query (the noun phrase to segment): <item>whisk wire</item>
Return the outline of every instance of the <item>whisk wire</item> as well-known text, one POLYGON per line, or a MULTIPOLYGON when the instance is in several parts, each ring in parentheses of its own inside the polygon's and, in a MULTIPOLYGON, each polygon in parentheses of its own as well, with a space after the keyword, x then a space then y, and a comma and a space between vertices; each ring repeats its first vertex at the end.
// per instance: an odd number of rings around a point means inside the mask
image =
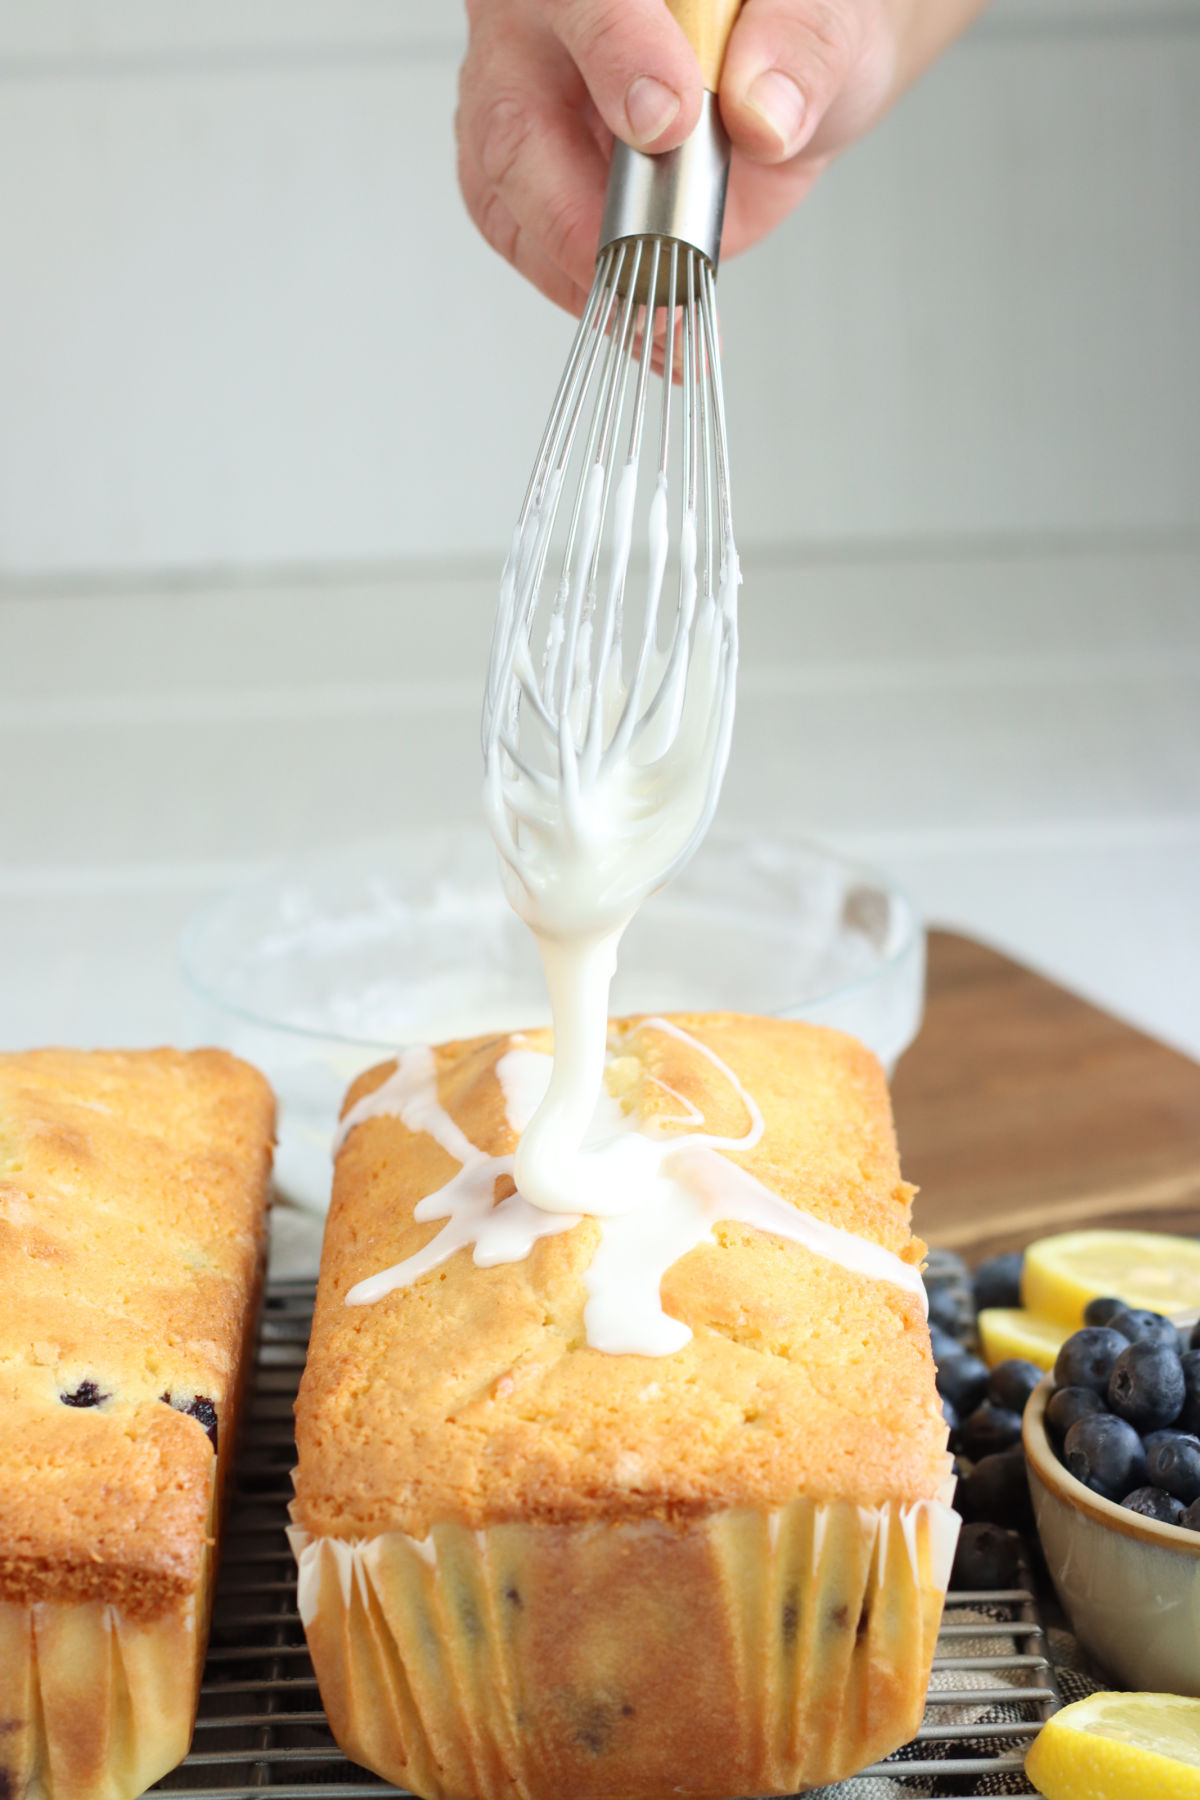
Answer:
MULTIPOLYGON (((705 350, 709 371, 709 378, 706 384, 715 418, 715 438, 722 445, 728 442, 720 352, 720 340, 716 305, 714 276, 711 267, 706 266, 703 271, 700 293, 705 335, 705 350)), ((715 459, 718 490, 719 519, 722 543, 727 544, 732 538, 732 513, 728 459, 726 455, 715 459)))
MULTIPOLYGON (((577 637, 600 546, 611 472, 611 445, 617 433, 625 401, 627 369, 635 317, 635 286, 642 250, 640 239, 633 245, 632 278, 617 321, 609 333, 598 403, 594 409, 583 455, 584 478, 577 491, 567 536, 561 581, 555 605, 560 617, 560 630, 549 638, 544 690, 548 700, 556 674, 559 678, 558 712, 562 718, 568 716, 568 697, 574 677, 577 637)), ((618 294, 614 291, 614 311, 618 294)))
MULTIPOLYGON (((581 722, 580 739, 594 762, 596 736, 603 728, 607 675, 621 613, 633 521, 634 485, 627 472, 639 462, 646 407, 646 392, 651 360, 647 352, 647 328, 652 325, 652 310, 644 306, 628 318, 633 335, 622 363, 622 387, 626 386, 633 346, 641 343, 625 465, 616 489, 611 574, 598 636, 590 632, 584 650, 581 685, 587 696, 586 714, 581 722)), ((600 509, 600 529, 596 533, 592 549, 587 596, 588 618, 594 616, 601 550, 603 522, 607 515, 616 469, 615 459, 608 454, 612 440, 602 438, 598 453, 606 469, 600 509)), ((656 289, 662 247, 656 239, 651 243, 650 292, 656 289)), ((638 241, 631 273, 630 298, 636 292, 641 245, 638 241)), ((624 403, 624 390, 613 423, 614 441, 624 403)))
POLYGON ((557 462, 562 467, 569 452, 569 444, 559 462, 559 437, 566 425, 574 429, 581 415, 580 403, 588 385, 595 357, 604 340, 604 324, 599 315, 611 303, 613 291, 609 277, 622 246, 611 244, 600 253, 593 285, 575 333, 568 357, 539 447, 518 520, 517 532, 523 530, 535 501, 542 495, 549 469, 557 462))
POLYGON ((681 818, 695 813, 694 830, 672 829, 670 874, 691 852, 714 808, 728 752, 736 661, 736 559, 732 547, 727 459, 712 267, 689 245, 646 236, 616 242, 604 250, 539 449, 503 580, 484 707, 487 802, 502 854, 522 884, 529 880, 533 844, 580 841, 588 799, 622 764, 620 807, 626 830, 640 837, 655 830, 656 790, 690 795, 681 818), (648 579, 633 612, 626 591, 634 538, 643 530, 648 579), (679 457, 678 487, 671 492, 675 452, 679 457), (652 390, 657 396, 658 414, 650 428, 652 390), (668 570, 671 601, 663 618, 668 570), (661 352, 661 383, 652 379, 661 352))
MULTIPOLYGON (((633 361, 637 362, 625 465, 616 486, 615 515, 609 580, 599 633, 585 642, 578 688, 586 695, 586 709, 578 737, 590 771, 595 773, 608 700, 610 662, 620 643, 619 629, 634 518, 637 472, 641 456, 649 378, 653 364, 655 312, 648 302, 635 313, 628 307, 623 321, 633 336, 623 334, 619 395, 615 409, 610 395, 597 452, 605 471, 596 529, 593 534, 586 604, 589 619, 594 611, 603 526, 607 514, 616 468, 610 453, 623 411, 633 361)), ((658 286, 662 246, 657 239, 651 241, 647 292, 653 295, 658 286)), ((628 302, 638 293, 642 241, 636 240, 628 284, 628 302)), ((670 393, 664 403, 661 459, 665 468, 670 393)), ((671 244, 671 286, 673 292, 678 246, 671 244)), ((594 477, 589 469, 584 491, 594 477)))

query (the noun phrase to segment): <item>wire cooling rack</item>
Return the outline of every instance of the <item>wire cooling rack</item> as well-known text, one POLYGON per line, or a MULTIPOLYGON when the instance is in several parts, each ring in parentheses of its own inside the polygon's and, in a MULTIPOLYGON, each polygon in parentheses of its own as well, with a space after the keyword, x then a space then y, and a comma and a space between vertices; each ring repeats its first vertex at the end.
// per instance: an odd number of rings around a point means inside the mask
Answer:
MULTIPOLYGON (((194 1744, 185 1762, 152 1791, 165 1794, 186 1793, 188 1800, 253 1800, 258 1797, 346 1800, 402 1793, 343 1758, 326 1723, 296 1607, 294 1566, 284 1533, 295 1456, 291 1410, 306 1352, 314 1298, 314 1284, 277 1282, 268 1288, 252 1402, 241 1440, 194 1744)), ((1040 1724, 1060 1704, 1033 1585, 1019 1590, 951 1594, 947 1604, 924 1722, 913 1743, 864 1773, 889 1779, 874 1790, 879 1796, 1035 1794, 1022 1775, 1023 1754, 1040 1724)))

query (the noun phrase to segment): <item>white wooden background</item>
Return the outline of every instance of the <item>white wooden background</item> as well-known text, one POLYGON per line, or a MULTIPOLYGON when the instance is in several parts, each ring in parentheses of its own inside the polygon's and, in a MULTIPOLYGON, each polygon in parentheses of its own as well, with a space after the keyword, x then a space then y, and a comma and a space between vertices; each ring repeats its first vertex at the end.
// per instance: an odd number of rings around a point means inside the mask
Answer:
MULTIPOLYGON (((456 199, 449 137, 460 14, 407 0, 0 1, 0 1043, 158 1041, 184 1031, 173 949, 190 909, 273 856, 398 825, 477 816, 477 700, 496 573, 571 328, 477 242, 456 199)), ((725 814, 858 849, 907 881, 927 915, 978 931, 1200 1055, 1200 7, 1195 0, 1004 0, 762 251, 725 269, 721 284, 744 597, 745 679, 725 814)))

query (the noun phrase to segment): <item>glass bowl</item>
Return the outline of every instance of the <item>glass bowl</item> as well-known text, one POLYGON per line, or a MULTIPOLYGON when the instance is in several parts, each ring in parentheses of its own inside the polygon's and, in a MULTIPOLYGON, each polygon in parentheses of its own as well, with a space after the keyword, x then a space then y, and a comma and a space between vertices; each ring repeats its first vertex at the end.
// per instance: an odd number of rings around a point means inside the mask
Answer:
MULTIPOLYGON (((330 1187, 329 1145, 345 1088, 357 1073, 407 1044, 518 1029, 550 1022, 542 972, 532 937, 502 895, 493 843, 482 828, 448 828, 400 834, 298 858, 207 906, 187 926, 180 955, 189 995, 188 1038, 227 1047, 264 1070, 281 1102, 276 1184, 290 1199, 317 1212, 325 1209, 330 1187)), ((622 942, 611 1004, 614 1013, 735 1010, 811 1020, 850 1032, 872 1048, 889 1071, 917 1031, 923 1004, 924 936, 909 900, 887 879, 825 849, 762 836, 714 831, 680 875, 641 910, 622 942)))

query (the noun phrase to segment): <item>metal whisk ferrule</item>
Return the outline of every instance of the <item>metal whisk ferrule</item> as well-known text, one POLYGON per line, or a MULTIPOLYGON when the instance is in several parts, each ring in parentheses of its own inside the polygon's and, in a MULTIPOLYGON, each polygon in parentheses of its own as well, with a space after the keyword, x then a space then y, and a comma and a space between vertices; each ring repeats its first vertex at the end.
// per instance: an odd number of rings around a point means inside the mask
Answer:
MULTIPOLYGON (((600 237, 600 250, 621 239, 656 237, 692 247, 716 271, 719 260, 731 146, 724 127, 715 93, 703 92, 700 117, 694 130, 676 150, 652 156, 615 142, 600 237)), ((660 286, 653 296, 657 305, 667 304, 667 265, 660 264, 660 286)))

